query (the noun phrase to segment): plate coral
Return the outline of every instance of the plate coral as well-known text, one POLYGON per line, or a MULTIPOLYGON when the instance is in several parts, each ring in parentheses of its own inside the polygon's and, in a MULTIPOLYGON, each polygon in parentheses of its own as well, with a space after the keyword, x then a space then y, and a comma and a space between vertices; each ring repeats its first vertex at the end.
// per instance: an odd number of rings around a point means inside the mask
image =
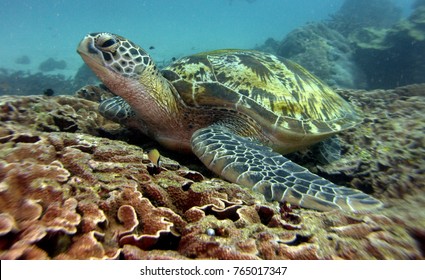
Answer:
MULTIPOLYGON (((339 93, 361 108, 366 120, 357 128, 340 134, 343 151, 342 159, 328 165, 312 164, 308 150, 292 156, 305 163, 310 169, 339 183, 366 191, 383 200, 387 206, 378 213, 354 214, 337 211, 321 212, 294 207, 288 204, 267 202, 261 195, 203 172, 195 160, 188 162, 173 154, 162 155, 162 165, 154 170, 145 149, 121 140, 132 139, 134 143, 142 140, 134 133, 104 119, 98 114, 96 102, 69 96, 3 96, 0 105, 0 259, 423 259, 425 250, 425 212, 419 210, 425 206, 424 189, 424 134, 425 85, 414 85, 391 90, 361 91, 344 90, 339 93)), ((150 142, 151 147, 161 148, 150 142)))

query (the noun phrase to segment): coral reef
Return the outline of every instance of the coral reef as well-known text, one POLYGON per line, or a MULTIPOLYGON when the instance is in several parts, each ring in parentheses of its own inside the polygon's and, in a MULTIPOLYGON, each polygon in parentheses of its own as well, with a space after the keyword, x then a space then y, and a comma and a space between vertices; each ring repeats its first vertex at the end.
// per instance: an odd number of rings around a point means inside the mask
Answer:
MULTIPOLYGON (((356 162, 358 168, 352 182, 353 185, 360 185, 366 181, 366 188, 373 187, 375 192, 384 192, 387 197, 402 197, 406 194, 416 195, 425 189, 425 160, 423 156, 425 152, 425 147, 423 126, 425 122, 423 114, 425 106, 424 84, 409 86, 386 91, 378 90, 367 92, 354 92, 350 94, 351 100, 360 106, 364 113, 364 122, 357 129, 344 134, 344 140, 351 159, 345 158, 353 163, 352 158, 362 159, 356 162), (371 104, 367 102, 371 99, 375 101, 371 104), (367 146, 367 151, 361 148, 367 146)), ((340 92, 344 96, 348 95, 344 92, 340 92)), ((350 170, 344 174, 350 174, 350 170)))
POLYGON ((380 28, 386 28, 392 26, 400 20, 402 15, 402 11, 400 7, 396 6, 394 2, 390 0, 346 0, 336 14, 331 15, 327 23, 328 26, 346 36, 355 31, 360 29, 369 27, 380 28))
MULTIPOLYGON (((73 77, 65 77, 64 75, 56 74, 32 73, 24 71, 16 71, 0 68, 0 95, 18 95, 22 96, 33 95, 42 95, 48 89, 52 89, 56 95, 72 95, 75 91, 88 84, 95 84, 99 82, 97 78, 89 68, 84 63, 73 77)), ((18 58, 16 63, 29 63, 29 57, 23 56, 18 58)))
POLYGON ((354 57, 360 67, 364 70, 367 77, 367 82, 370 88, 392 88, 397 86, 415 83, 424 82, 425 72, 425 66, 422 62, 425 51, 425 5, 418 2, 417 7, 409 18, 400 22, 389 29, 368 28, 364 28, 355 32, 350 35, 350 41, 354 44, 356 49, 354 57))
POLYGON ((20 71, 12 71, 0 68, 0 96, 5 95, 18 95, 22 96, 31 95, 42 95, 46 89, 53 89, 56 94, 69 95, 76 91, 80 87, 76 86, 73 79, 58 74, 54 75, 46 75, 42 73, 38 73, 32 74, 28 72, 20 71))
POLYGON ((347 88, 363 88, 365 85, 365 79, 362 72, 353 61, 353 51, 349 41, 336 31, 331 29, 325 23, 312 23, 297 29, 288 34, 280 44, 277 50, 277 55, 288 58, 298 63, 330 85, 347 88))
POLYGON ((75 95, 77 97, 85 99, 91 101, 98 102, 98 103, 109 98, 111 98, 115 96, 116 95, 111 92, 102 84, 98 85, 100 86, 91 86, 93 85, 84 86, 77 91, 75 95))
POLYGON ((3 96, 0 105, 0 120, 2 123, 15 124, 30 129, 47 132, 79 132, 94 135, 100 135, 109 130, 119 129, 119 125, 113 123, 104 119, 97 111, 98 104, 87 100, 68 96, 46 97, 48 96, 27 96, 18 98, 14 96, 3 96))
POLYGON ((44 61, 40 63, 39 68, 40 71, 44 72, 48 72, 52 71, 57 70, 57 69, 62 70, 66 68, 66 62, 63 60, 56 60, 52 58, 49 58, 44 61))
MULTIPOLYGON (((136 137, 126 130, 103 119, 97 112, 97 103, 74 97, 53 96, 3 97, 0 107, 0 259, 424 259, 425 212, 411 209, 423 209, 425 202, 424 195, 423 128, 424 84, 386 91, 341 91, 342 95, 363 109, 365 116, 365 123, 356 129, 341 134, 343 156, 337 163, 319 167, 319 172, 345 184, 360 188, 370 186, 369 191, 384 200, 387 206, 378 213, 354 214, 335 211, 323 213, 294 207, 283 203, 265 201, 263 196, 234 184, 193 171, 164 156, 160 168, 152 172, 150 159, 143 148, 128 143, 99 136, 111 136, 113 131, 136 137)), ((298 155, 301 161, 309 156, 307 151, 304 156, 298 155)))
POLYGON ((391 0, 363 0, 359 1, 347 0, 338 12, 322 22, 310 23, 291 32, 280 42, 270 39, 256 49, 270 52, 293 60, 306 68, 330 85, 341 88, 361 88, 372 89, 381 88, 388 89, 405 85, 425 82, 425 66, 423 56, 425 52, 425 6, 423 1, 417 1, 414 6, 414 10, 408 19, 400 19, 401 11, 391 0))
POLYGON ((89 84, 95 84, 100 83, 98 79, 90 68, 84 63, 78 70, 74 77, 73 84, 75 89, 74 91, 83 87, 89 84))
POLYGON ((362 124, 358 125, 355 129, 347 131, 338 135, 344 155, 341 159, 323 166, 319 165, 315 166, 311 164, 314 160, 310 150, 292 155, 294 160, 302 163, 332 181, 342 184, 348 184, 363 191, 388 198, 402 198, 409 195, 419 195, 425 191, 425 160, 423 156, 425 151, 424 133, 423 129, 425 122, 424 114, 425 110, 425 84, 419 84, 388 90, 377 90, 371 91, 357 90, 338 90, 339 94, 358 106, 361 110, 364 119, 362 124))

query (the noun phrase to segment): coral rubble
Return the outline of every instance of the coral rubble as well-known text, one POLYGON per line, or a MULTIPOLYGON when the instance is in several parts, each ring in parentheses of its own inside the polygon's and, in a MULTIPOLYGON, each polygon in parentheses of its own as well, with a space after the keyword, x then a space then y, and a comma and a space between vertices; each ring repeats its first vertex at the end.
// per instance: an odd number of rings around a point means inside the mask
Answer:
MULTIPOLYGON (((335 211, 325 213, 293 207, 283 203, 265 201, 263 196, 237 185, 203 175, 163 156, 161 168, 152 173, 149 157, 141 147, 104 137, 124 132, 127 138, 131 133, 103 119, 97 112, 97 103, 75 97, 54 96, 4 97, 0 104, 0 259, 424 259, 425 213, 411 209, 421 209, 425 206, 424 187, 423 137, 425 85, 417 85, 388 91, 342 91, 341 94, 363 109, 366 121, 357 128, 341 134, 343 157, 336 162, 325 166, 308 166, 336 181, 369 191, 383 200, 387 206, 380 213, 354 214, 335 211)), ((303 156, 297 155, 301 161, 309 156, 307 151, 303 156)))

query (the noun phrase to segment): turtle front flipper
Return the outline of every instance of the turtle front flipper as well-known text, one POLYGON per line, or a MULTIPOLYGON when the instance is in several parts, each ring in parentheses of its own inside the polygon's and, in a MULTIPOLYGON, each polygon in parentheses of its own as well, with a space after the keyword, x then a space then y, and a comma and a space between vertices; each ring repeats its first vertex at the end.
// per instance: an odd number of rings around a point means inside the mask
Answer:
POLYGON ((148 127, 142 119, 138 118, 136 114, 132 108, 124 99, 119 96, 116 96, 111 98, 107 99, 101 102, 98 109, 101 115, 107 119, 112 120, 110 121, 116 122, 124 126, 133 128, 141 131, 147 135, 148 133, 148 127))
POLYGON ((192 150, 206 166, 217 174, 230 181, 245 186, 250 187, 264 195, 267 200, 284 201, 307 208, 324 211, 339 209, 354 212, 370 211, 382 207, 382 202, 358 190, 335 185, 331 182, 312 173, 269 148, 249 139, 237 135, 225 127, 217 125, 197 130, 192 137, 192 150))
POLYGON ((127 124, 128 120, 132 118, 135 114, 131 107, 124 99, 119 96, 114 97, 110 98, 103 101, 99 104, 99 111, 101 115, 110 120, 122 124, 127 124))

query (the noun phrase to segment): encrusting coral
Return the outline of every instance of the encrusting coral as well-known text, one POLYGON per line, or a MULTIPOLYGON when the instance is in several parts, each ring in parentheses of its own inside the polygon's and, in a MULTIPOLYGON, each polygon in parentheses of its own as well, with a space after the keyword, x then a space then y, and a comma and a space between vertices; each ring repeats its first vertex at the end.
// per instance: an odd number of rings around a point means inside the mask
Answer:
MULTIPOLYGON (((323 213, 265 201, 262 195, 216 178, 210 178, 162 156, 162 165, 154 170, 147 154, 141 147, 100 136, 114 137, 120 132, 131 133, 105 120, 97 113, 96 103, 73 97, 4 97, 0 104, 0 259, 424 259, 425 214, 420 211, 411 211, 410 207, 423 208, 423 157, 424 145, 419 126, 423 125, 424 84, 387 91, 344 91, 340 93, 364 110, 366 121, 356 129, 341 134, 343 157, 335 163, 325 166, 308 166, 335 181, 367 190, 387 203, 387 207, 378 213, 354 214, 335 211, 323 213)), ((296 155, 301 161, 310 157, 307 152, 296 155)))
POLYGON ((387 197, 396 198, 402 198, 407 195, 415 195, 422 194, 425 189, 425 146, 423 129, 424 125, 425 100, 424 85, 413 85, 392 90, 356 91, 340 91, 339 93, 361 108, 364 113, 364 120, 361 125, 341 135, 343 148, 346 152, 344 158, 326 166, 320 167, 320 170, 331 176, 336 173, 343 175, 345 182, 349 182, 352 186, 387 197))

